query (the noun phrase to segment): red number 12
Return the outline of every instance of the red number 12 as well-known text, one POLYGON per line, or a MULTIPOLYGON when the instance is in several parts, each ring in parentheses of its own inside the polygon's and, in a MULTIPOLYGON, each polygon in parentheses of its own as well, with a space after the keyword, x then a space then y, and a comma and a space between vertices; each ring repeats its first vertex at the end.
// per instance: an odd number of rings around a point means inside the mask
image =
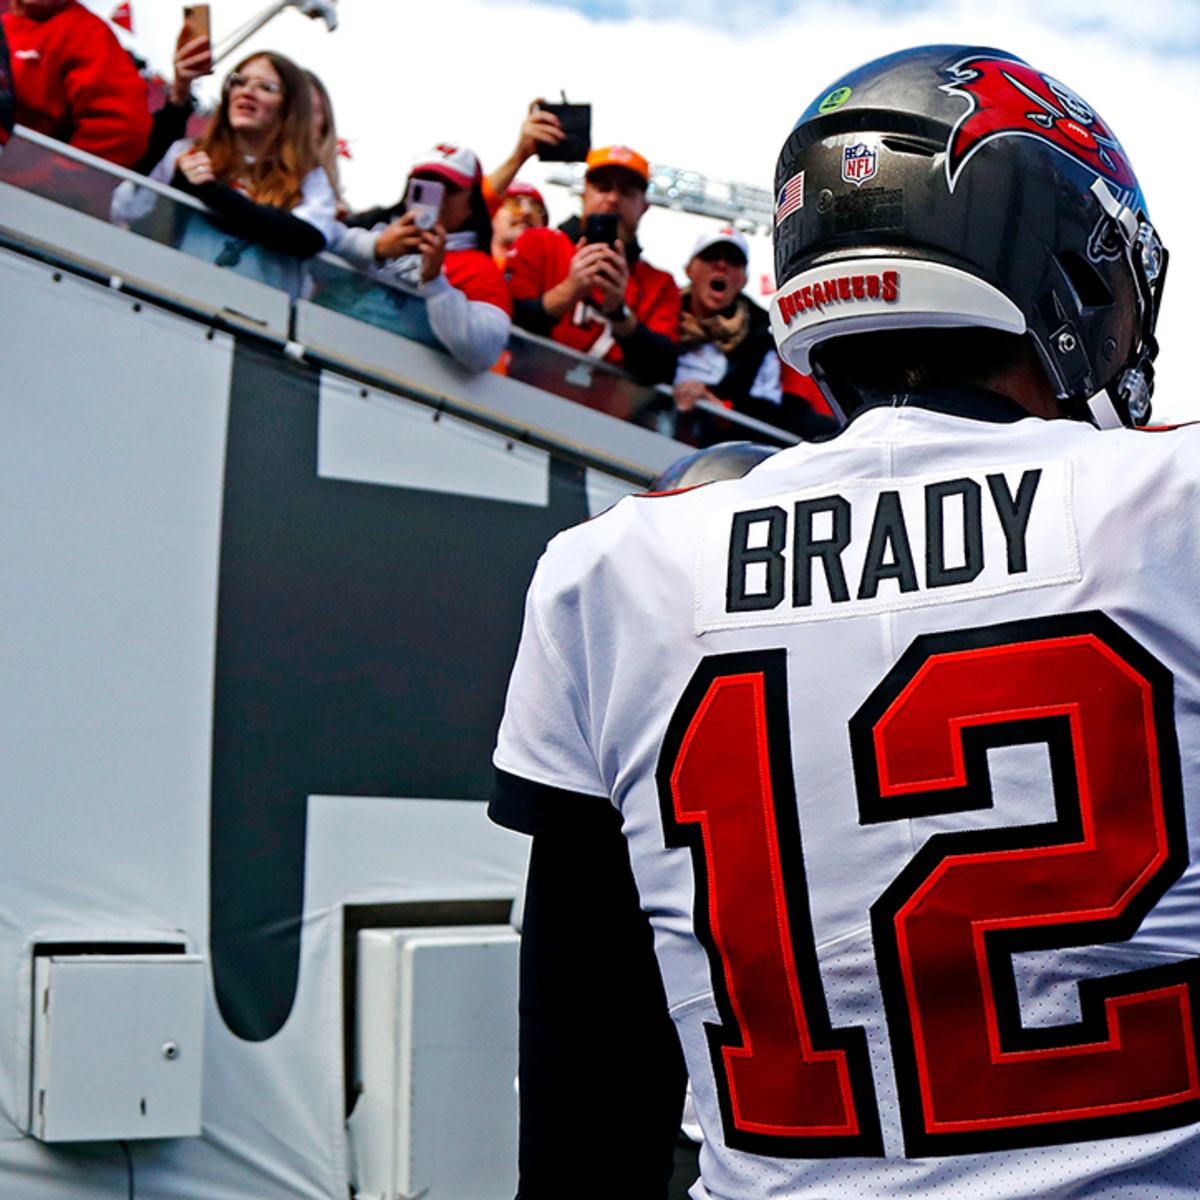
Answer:
MULTIPOLYGON (((1048 824, 933 834, 871 908, 872 928, 900 1101, 906 1153, 915 1156, 976 1152, 1090 1139, 1179 1126, 1200 1118, 1200 970, 1195 960, 1081 982, 1079 1023, 1036 1029, 1021 1025, 1012 954, 1129 939, 1188 861, 1170 673, 1117 626, 1100 614, 1083 614, 918 638, 849 723, 861 824, 991 807, 986 751, 995 746, 1042 741, 1049 749, 1057 817, 1048 824)), ((690 848, 697 869, 696 932, 708 952, 720 1022, 707 1030, 726 1140, 734 1148, 783 1157, 882 1154, 877 1110, 863 1029, 831 1027, 817 963, 791 763, 784 651, 709 657, 698 669, 670 722, 657 775, 667 844, 690 848)))

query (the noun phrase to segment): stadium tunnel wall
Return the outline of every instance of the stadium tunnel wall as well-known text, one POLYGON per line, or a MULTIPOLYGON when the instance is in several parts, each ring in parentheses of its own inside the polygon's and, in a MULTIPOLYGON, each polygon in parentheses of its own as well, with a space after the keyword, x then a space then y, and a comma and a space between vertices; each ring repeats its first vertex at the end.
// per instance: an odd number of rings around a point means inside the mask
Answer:
MULTIPOLYGON (((453 922, 473 904, 492 915, 520 892, 525 841, 487 824, 490 749, 519 632, 525 587, 544 544, 557 531, 609 506, 687 448, 495 375, 473 382, 435 351, 388 340, 386 370, 356 356, 336 366, 337 325, 325 353, 181 305, 177 281, 163 280, 161 301, 71 242, 71 220, 60 243, 21 237, 0 210, 0 372, 4 434, 0 439, 0 533, 8 564, 0 590, 0 794, 6 816, 0 870, 6 882, 0 920, 0 1194, 36 1200, 126 1196, 127 1162, 115 1143, 48 1146, 29 1136, 33 957, 47 947, 176 945, 207 959, 202 1137, 130 1143, 139 1200, 311 1199, 348 1196, 345 946, 349 915, 445 904, 453 922)), ((320 314, 310 314, 311 345, 321 341, 320 314)))

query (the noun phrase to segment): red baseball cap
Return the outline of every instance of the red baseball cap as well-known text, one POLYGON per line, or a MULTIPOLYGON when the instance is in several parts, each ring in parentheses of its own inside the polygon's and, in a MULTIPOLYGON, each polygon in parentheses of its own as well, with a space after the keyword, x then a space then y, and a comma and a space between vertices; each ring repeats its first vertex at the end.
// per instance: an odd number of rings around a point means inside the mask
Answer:
POLYGON ((512 181, 505 193, 505 198, 518 197, 527 197, 533 200, 542 208, 544 212, 548 212, 547 205, 541 192, 531 184, 521 181, 512 181))

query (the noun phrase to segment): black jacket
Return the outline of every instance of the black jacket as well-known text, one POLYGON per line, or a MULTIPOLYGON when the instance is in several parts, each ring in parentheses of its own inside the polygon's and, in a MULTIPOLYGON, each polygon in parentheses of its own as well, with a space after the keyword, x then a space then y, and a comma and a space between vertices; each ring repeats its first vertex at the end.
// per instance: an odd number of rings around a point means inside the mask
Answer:
MULTIPOLYGON (((766 356, 776 351, 767 311, 744 294, 737 299, 745 299, 749 307, 750 328, 746 336, 726 357, 728 366, 724 377, 709 389, 719 398, 728 401, 739 411, 746 411, 748 402, 753 408, 763 402, 751 400, 750 391, 766 356)), ((686 347, 681 347, 681 352, 686 352, 686 347)))
MULTIPOLYGON (((817 411, 801 396, 785 392, 780 403, 749 395, 765 357, 776 350, 768 312, 744 293, 740 296, 749 304, 750 327, 746 337, 726 355, 727 369, 721 380, 709 386, 714 395, 730 404, 734 410, 805 438, 825 435, 837 427, 831 417, 817 411)), ((681 345, 680 354, 686 354, 688 347, 681 345)))

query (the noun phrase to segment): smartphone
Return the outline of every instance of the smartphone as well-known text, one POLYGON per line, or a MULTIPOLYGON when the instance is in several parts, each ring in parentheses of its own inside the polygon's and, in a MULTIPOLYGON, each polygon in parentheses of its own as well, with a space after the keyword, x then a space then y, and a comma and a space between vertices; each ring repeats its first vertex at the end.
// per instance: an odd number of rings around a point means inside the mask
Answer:
POLYGON ((193 40, 202 36, 211 39, 210 16, 210 7, 208 3, 187 5, 183 6, 184 26, 185 33, 181 38, 181 44, 193 40))
POLYGON ((584 227, 584 237, 587 243, 601 243, 613 246, 617 238, 619 217, 616 213, 590 214, 586 219, 584 227))
POLYGON ((538 147, 538 158, 543 161, 558 162, 578 162, 584 160, 591 148, 591 104, 541 103, 537 110, 552 113, 558 117, 566 138, 557 145, 538 147))
POLYGON ((417 227, 423 230, 432 229, 439 219, 441 206, 444 194, 444 185, 438 181, 423 179, 412 179, 409 183, 405 199, 405 210, 414 214, 417 227))

